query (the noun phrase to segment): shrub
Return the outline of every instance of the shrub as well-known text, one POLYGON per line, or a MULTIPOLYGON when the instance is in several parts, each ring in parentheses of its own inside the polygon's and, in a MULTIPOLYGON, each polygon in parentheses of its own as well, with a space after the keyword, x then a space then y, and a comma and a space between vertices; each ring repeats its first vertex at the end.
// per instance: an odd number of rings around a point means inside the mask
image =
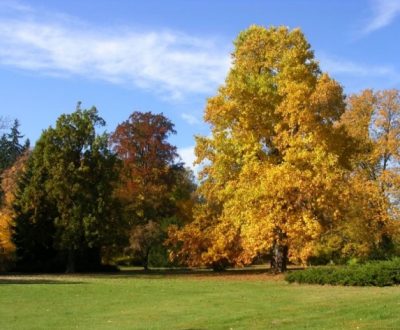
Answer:
POLYGON ((322 285, 327 284, 334 285, 357 286, 387 286, 400 284, 400 258, 387 261, 376 261, 363 264, 357 264, 345 266, 335 266, 313 267, 303 270, 297 271, 293 271, 287 274, 285 279, 290 283, 296 282, 299 283, 318 284, 322 285))

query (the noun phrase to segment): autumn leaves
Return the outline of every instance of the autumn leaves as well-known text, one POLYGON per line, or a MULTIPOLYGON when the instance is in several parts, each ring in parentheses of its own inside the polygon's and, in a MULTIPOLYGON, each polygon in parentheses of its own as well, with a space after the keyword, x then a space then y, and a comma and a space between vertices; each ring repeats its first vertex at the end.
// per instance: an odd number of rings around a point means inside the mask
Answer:
POLYGON ((270 255, 277 272, 285 269, 287 260, 306 263, 313 258, 332 260, 345 260, 352 257, 367 258, 377 254, 382 256, 393 252, 389 251, 397 237, 397 172, 399 100, 397 91, 388 91, 370 95, 370 91, 345 99, 341 86, 327 74, 321 72, 309 45, 299 29, 251 27, 240 34, 236 41, 232 68, 218 94, 208 100, 205 116, 213 131, 210 138, 198 137, 196 151, 199 162, 205 162, 198 191, 202 201, 196 208, 194 221, 179 231, 172 231, 173 242, 183 244, 176 256, 187 261, 191 265, 205 265, 213 266, 250 264, 257 255, 270 255), (382 183, 383 178, 390 178, 388 182, 382 183))

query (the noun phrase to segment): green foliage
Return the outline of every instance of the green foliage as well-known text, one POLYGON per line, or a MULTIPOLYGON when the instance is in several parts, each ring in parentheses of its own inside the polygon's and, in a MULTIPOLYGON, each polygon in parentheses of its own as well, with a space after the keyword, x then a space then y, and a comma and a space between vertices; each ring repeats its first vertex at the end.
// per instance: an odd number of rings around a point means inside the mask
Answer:
POLYGON ((4 133, 0 138, 0 174, 7 168, 11 166, 23 152, 29 148, 29 140, 26 140, 24 144, 21 144, 20 140, 23 138, 19 130, 20 125, 18 120, 15 120, 13 125, 11 128, 9 133, 4 133))
POLYGON ((81 110, 78 103, 78 109, 73 114, 60 116, 54 128, 50 127, 43 132, 32 153, 27 172, 21 184, 15 203, 15 231, 14 240, 17 247, 17 256, 20 261, 31 264, 42 259, 47 260, 52 259, 47 252, 54 256, 54 250, 58 258, 68 259, 68 269, 73 272, 80 259, 85 261, 85 255, 92 256, 99 262, 100 248, 115 241, 118 230, 118 208, 113 197, 113 184, 117 177, 116 165, 118 160, 108 148, 108 138, 106 134, 98 135, 95 130, 96 126, 104 126, 105 122, 98 114, 96 108, 81 110))
POLYGON ((298 283, 339 285, 354 286, 387 286, 400 284, 400 258, 396 258, 389 261, 380 261, 370 262, 363 264, 359 264, 355 263, 347 266, 336 266, 314 267, 299 271, 292 271, 286 275, 286 280, 291 283, 296 282, 298 283))

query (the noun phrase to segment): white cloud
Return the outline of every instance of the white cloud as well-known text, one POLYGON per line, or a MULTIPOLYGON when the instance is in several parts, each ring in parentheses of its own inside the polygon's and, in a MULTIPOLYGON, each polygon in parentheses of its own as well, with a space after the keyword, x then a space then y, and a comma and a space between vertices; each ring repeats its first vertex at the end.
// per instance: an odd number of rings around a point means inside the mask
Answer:
POLYGON ((185 120, 189 125, 196 125, 201 123, 201 122, 198 118, 191 114, 186 113, 182 113, 181 116, 181 118, 185 120))
POLYGON ((194 161, 196 160, 196 157, 194 153, 194 146, 190 146, 188 147, 182 148, 178 148, 178 153, 180 156, 182 160, 186 165, 187 166, 191 168, 195 174, 196 176, 199 170, 199 165, 194 165, 194 161))
POLYGON ((374 31, 382 28, 392 23, 396 17, 400 14, 400 0, 374 0, 372 3, 373 17, 368 23, 363 30, 363 33, 366 34, 370 33, 374 31))
POLYGON ((78 75, 86 78, 103 80, 115 84, 119 84, 129 87, 137 87, 151 90, 170 97, 178 98, 190 93, 205 93, 214 90, 217 85, 222 83, 230 64, 229 52, 227 48, 222 49, 213 38, 201 38, 174 31, 135 31, 125 28, 116 28, 102 29, 79 22, 75 19, 60 15, 40 14, 16 2, 8 2, 16 5, 0 6, 0 65, 38 72, 51 75, 78 75), (11 16, 9 8, 14 9, 11 16), (57 16, 57 20, 50 18, 57 16))

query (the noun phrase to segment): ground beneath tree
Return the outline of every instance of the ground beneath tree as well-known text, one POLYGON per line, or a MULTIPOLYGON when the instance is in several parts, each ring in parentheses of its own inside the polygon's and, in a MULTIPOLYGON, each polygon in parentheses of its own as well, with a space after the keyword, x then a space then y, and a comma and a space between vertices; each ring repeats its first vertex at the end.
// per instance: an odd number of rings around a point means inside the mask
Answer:
MULTIPOLYGON (((100 273, 46 274, 0 273, 0 284, 24 283, 29 284, 37 283, 42 284, 58 281, 63 281, 78 282, 90 278, 106 278, 110 279, 135 278, 153 279, 166 278, 172 278, 205 281, 215 280, 238 281, 280 281, 284 280, 284 274, 273 274, 270 269, 263 266, 252 266, 243 268, 232 268, 219 272, 215 272, 209 269, 202 269, 198 268, 194 269, 182 268, 152 268, 145 272, 142 268, 134 267, 123 267, 120 272, 114 273, 100 273)), ((292 267, 291 270, 299 268, 292 267)))

